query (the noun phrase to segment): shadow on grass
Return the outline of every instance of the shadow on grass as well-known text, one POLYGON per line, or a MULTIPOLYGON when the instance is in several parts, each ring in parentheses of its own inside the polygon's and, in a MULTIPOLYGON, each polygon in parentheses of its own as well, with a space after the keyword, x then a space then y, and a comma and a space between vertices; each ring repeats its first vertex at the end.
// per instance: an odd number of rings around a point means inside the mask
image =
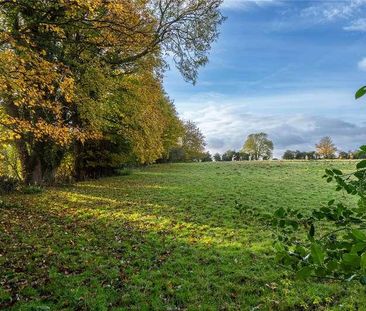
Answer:
POLYGON ((88 194, 79 193, 82 186, 67 192, 58 189, 36 197, 21 196, 15 199, 21 202, 25 208, 3 210, 0 216, 1 239, 0 294, 0 307, 31 310, 49 307, 53 310, 65 309, 74 310, 107 310, 111 309, 134 310, 223 310, 228 309, 245 310, 253 308, 264 309, 301 309, 307 306, 324 306, 333 304, 340 288, 335 286, 295 283, 287 278, 286 272, 273 265, 268 239, 268 232, 252 228, 239 228, 235 231, 230 228, 190 222, 174 214, 168 215, 160 212, 169 207, 146 203, 142 207, 139 202, 118 200, 114 196, 104 197, 105 191, 95 193, 89 189, 88 194))

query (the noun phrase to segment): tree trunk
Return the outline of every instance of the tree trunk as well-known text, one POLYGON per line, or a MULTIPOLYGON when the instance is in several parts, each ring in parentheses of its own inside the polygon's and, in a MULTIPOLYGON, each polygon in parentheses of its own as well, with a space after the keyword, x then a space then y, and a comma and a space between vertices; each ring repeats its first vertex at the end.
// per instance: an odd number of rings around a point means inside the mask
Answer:
POLYGON ((24 141, 18 141, 16 145, 19 154, 24 182, 27 185, 37 185, 42 184, 42 167, 40 159, 38 155, 34 152, 30 153, 24 141))
POLYGON ((82 143, 78 141, 76 141, 74 147, 74 169, 73 176, 76 181, 82 181, 86 179, 86 175, 87 175, 85 168, 83 156, 84 147, 82 143))
POLYGON ((36 143, 34 146, 30 147, 23 141, 18 141, 16 145, 19 154, 24 182, 27 185, 37 185, 52 184, 55 180, 55 176, 57 169, 60 164, 63 157, 64 152, 56 149, 55 151, 47 152, 47 150, 51 150, 47 144, 43 143, 36 143))

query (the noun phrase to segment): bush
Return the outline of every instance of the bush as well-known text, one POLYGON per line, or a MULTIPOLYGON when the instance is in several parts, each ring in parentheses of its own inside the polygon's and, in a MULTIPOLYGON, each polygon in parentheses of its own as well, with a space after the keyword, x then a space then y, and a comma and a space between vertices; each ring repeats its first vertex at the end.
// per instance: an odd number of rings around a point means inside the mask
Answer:
POLYGON ((0 175, 0 193, 5 194, 10 193, 16 190, 19 184, 18 180, 12 177, 0 175))
MULTIPOLYGON (((273 223, 278 229, 278 239, 275 245, 277 252, 277 259, 280 263, 293 268, 299 278, 315 277, 342 280, 357 280, 366 286, 366 189, 365 185, 366 179, 366 159, 356 164, 356 170, 351 173, 344 173, 337 169, 327 169, 324 177, 328 183, 336 182, 336 191, 344 191, 344 193, 358 198, 357 204, 352 203, 346 204, 339 200, 333 199, 326 204, 306 215, 296 208, 290 209, 279 208, 275 213, 273 223)), ((362 146, 360 151, 366 154, 366 146, 362 146)))

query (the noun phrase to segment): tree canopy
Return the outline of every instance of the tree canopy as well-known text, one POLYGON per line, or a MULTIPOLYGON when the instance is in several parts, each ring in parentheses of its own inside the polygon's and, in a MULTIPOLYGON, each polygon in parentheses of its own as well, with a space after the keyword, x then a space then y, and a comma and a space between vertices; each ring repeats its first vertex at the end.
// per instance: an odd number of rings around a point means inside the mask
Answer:
POLYGON ((268 135, 266 133, 260 132, 262 133, 258 133, 250 134, 247 138, 242 149, 242 152, 249 154, 252 160, 267 159, 271 158, 272 156, 272 152, 274 147, 272 141, 268 139, 268 135))
POLYGON ((162 72, 167 68, 165 55, 173 58, 173 62, 186 80, 195 84, 199 68, 207 62, 207 55, 212 43, 218 37, 218 26, 224 19, 219 10, 220 0, 152 0, 144 1, 116 0, 109 1, 99 0, 78 1, 74 0, 2 0, 0 4, 0 104, 1 126, 13 135, 13 143, 20 156, 25 183, 40 183, 53 179, 56 170, 67 152, 72 152, 75 160, 75 178, 87 176, 86 167, 94 168, 96 158, 101 157, 114 166, 128 158, 140 163, 150 163, 167 153, 175 144, 182 127, 172 103, 165 94, 162 85, 162 72), (102 147, 104 155, 96 153, 102 147))
POLYGON ((336 154, 337 149, 331 138, 328 136, 324 137, 323 137, 317 145, 316 143, 316 148, 317 152, 320 156, 321 157, 326 159, 330 159, 335 157, 335 152, 336 154))

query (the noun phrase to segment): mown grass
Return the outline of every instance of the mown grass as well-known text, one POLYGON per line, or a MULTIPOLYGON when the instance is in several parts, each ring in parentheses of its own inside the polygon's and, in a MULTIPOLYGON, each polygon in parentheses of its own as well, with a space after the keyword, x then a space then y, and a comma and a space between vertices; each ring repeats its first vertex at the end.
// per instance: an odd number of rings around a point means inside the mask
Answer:
POLYGON ((334 196, 334 187, 321 179, 325 168, 332 165, 344 170, 353 169, 354 162, 274 162, 209 163, 158 165, 136 171, 128 175, 81 183, 72 187, 50 189, 41 193, 14 195, 4 198, 8 202, 16 202, 16 205, 0 209, 0 305, 3 309, 26 310, 333 310, 366 310, 366 291, 357 283, 342 284, 334 282, 302 282, 295 280, 292 273, 275 264, 271 229, 262 218, 271 214, 279 207, 300 207, 305 210, 311 210, 334 196), (240 214, 235 207, 235 199, 253 213, 240 214))

